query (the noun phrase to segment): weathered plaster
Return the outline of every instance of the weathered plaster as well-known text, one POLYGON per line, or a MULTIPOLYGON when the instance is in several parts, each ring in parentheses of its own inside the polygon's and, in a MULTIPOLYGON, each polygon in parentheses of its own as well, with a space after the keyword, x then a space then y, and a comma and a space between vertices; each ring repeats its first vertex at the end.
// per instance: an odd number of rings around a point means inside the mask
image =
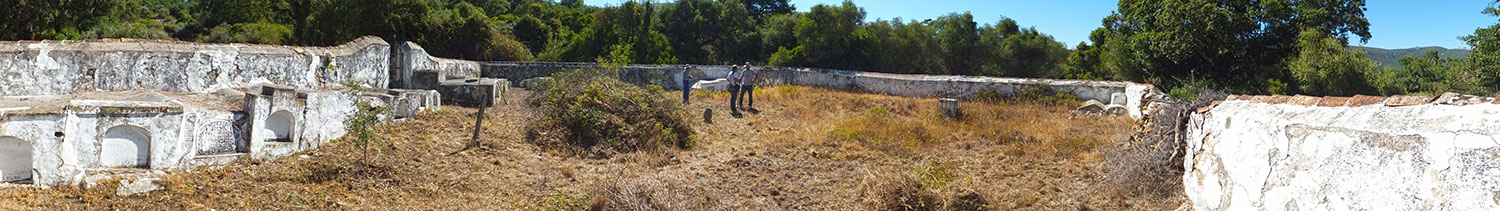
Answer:
POLYGON ((1271 101, 1264 97, 1261 101, 1233 100, 1225 101, 1205 112, 1193 114, 1189 123, 1183 180, 1185 191, 1194 208, 1200 210, 1476 210, 1496 210, 1500 208, 1500 155, 1500 104, 1465 105, 1422 104, 1401 106, 1379 104, 1348 107, 1331 107, 1261 103, 1271 101))
POLYGON ((264 81, 301 88, 324 88, 339 87, 346 81, 353 81, 365 87, 382 88, 387 86, 389 45, 375 37, 365 37, 341 46, 327 47, 299 47, 244 44, 212 44, 164 41, 116 40, 50 41, 17 41, 0 43, 0 96, 43 95, 58 95, 94 91, 150 90, 188 92, 208 92, 222 88, 243 87, 254 81, 264 81))

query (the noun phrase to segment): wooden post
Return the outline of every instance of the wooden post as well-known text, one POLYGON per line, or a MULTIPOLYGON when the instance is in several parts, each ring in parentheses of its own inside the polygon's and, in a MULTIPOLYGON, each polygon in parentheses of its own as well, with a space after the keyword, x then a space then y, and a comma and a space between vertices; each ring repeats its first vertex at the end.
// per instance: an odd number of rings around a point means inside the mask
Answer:
MULTIPOLYGON (((470 142, 463 148, 457 151, 451 153, 448 155, 452 155, 474 148, 479 147, 480 143, 480 134, 482 130, 483 120, 485 116, 485 112, 486 108, 493 104, 493 98, 488 98, 491 100, 486 100, 478 104, 478 110, 476 114, 476 122, 474 126, 473 134, 470 142)), ((495 90, 491 90, 491 92, 480 92, 476 91, 475 94, 488 94, 493 92, 495 90)))
POLYGON ((482 123, 485 115, 485 111, 488 103, 483 103, 479 108, 477 113, 475 126, 471 143, 470 145, 478 145, 479 143, 480 134, 482 127, 482 123))

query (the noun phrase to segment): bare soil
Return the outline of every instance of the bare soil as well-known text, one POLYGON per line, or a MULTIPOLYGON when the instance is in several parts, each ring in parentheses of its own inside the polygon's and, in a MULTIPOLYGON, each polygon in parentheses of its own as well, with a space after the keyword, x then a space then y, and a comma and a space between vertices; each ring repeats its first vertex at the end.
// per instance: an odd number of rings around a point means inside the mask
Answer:
MULTIPOLYGON (((132 196, 115 196, 115 182, 101 182, 97 187, 0 188, 0 209, 43 210, 199 210, 322 209, 425 210, 572 210, 602 207, 630 210, 876 210, 911 208, 1021 210, 1158 210, 1178 208, 1182 197, 1134 198, 1105 180, 1103 149, 1130 136, 1133 123, 1128 117, 1075 116, 1067 106, 964 102, 965 119, 953 120, 938 114, 937 99, 892 97, 799 87, 770 87, 757 90, 756 110, 736 117, 728 112, 726 93, 696 93, 690 106, 697 140, 690 149, 634 152, 603 158, 583 158, 546 150, 525 140, 524 125, 539 115, 523 103, 525 91, 507 92, 506 103, 487 109, 480 147, 456 153, 467 145, 473 128, 475 108, 450 107, 379 127, 388 144, 367 153, 338 140, 311 151, 273 161, 255 162, 244 160, 233 166, 172 173, 159 181, 166 189, 132 196), (712 109, 712 123, 703 122, 703 110, 712 109)), ((681 93, 664 93, 675 100, 681 93)))

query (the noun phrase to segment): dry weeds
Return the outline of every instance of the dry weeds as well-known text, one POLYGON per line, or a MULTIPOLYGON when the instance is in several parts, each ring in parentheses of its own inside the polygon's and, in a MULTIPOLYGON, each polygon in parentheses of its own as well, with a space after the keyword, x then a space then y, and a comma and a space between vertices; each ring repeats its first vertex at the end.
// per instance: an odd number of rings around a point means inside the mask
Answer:
POLYGON ((235 166, 173 174, 162 180, 167 189, 128 197, 114 196, 110 186, 87 189, 60 187, 48 189, 0 188, 0 209, 75 210, 80 209, 171 210, 322 209, 413 209, 578 210, 594 208, 629 210, 879 210, 884 209, 991 210, 1168 209, 1178 206, 1171 202, 1131 200, 1113 192, 1115 184, 1107 181, 1102 149, 1129 136, 1132 121, 1124 117, 1074 117, 1069 107, 1019 104, 962 103, 968 118, 953 121, 939 115, 936 99, 895 97, 788 86, 757 89, 757 110, 738 118, 728 115, 726 93, 695 93, 693 104, 686 106, 693 115, 713 108, 713 123, 704 123, 701 116, 689 117, 700 138, 694 148, 628 153, 601 159, 572 157, 524 141, 524 124, 538 116, 521 102, 524 91, 508 92, 507 103, 491 109, 484 128, 482 148, 448 156, 466 144, 474 109, 446 107, 441 111, 381 127, 382 133, 393 144, 371 155, 368 165, 357 165, 358 150, 335 141, 318 150, 270 162, 244 162, 235 166))

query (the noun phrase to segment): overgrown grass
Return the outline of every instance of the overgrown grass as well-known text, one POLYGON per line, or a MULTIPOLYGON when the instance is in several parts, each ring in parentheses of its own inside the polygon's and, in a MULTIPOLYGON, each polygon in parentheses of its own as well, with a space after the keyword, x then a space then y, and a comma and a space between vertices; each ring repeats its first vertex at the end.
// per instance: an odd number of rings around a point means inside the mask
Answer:
POLYGON ((880 177, 877 187, 884 190, 877 190, 878 198, 885 204, 878 206, 885 210, 991 210, 995 208, 980 193, 972 191, 950 191, 948 185, 958 179, 964 179, 964 177, 955 173, 954 169, 962 163, 955 161, 943 161, 933 160, 920 163, 907 174, 880 177))
MULTIPOLYGON (((839 99, 825 103, 867 108, 860 115, 848 117, 834 123, 827 136, 830 140, 858 143, 890 153, 905 153, 915 149, 959 139, 971 138, 994 140, 996 144, 1005 145, 1008 155, 1033 158, 1072 157, 1089 153, 1127 137, 1114 130, 1131 123, 1127 117, 1080 117, 1071 115, 1072 109, 1081 104, 1077 96, 1043 89, 1026 89, 1012 96, 989 91, 978 92, 974 101, 960 103, 965 116, 961 119, 952 119, 938 114, 935 102, 925 105, 895 104, 863 98, 839 99), (1076 121, 1071 118, 1096 118, 1100 121, 1076 121)), ((782 89, 800 89, 796 88, 777 88, 780 93, 788 93, 782 89)))
POLYGON ((597 157, 619 152, 631 152, 641 150, 652 150, 664 147, 689 148, 693 145, 694 131, 685 121, 687 115, 679 102, 665 98, 661 88, 644 88, 626 83, 606 75, 605 70, 578 70, 555 74, 551 83, 541 85, 540 91, 528 98, 529 104, 538 108, 542 116, 527 126, 527 139, 539 145, 570 152, 585 152, 597 157))

